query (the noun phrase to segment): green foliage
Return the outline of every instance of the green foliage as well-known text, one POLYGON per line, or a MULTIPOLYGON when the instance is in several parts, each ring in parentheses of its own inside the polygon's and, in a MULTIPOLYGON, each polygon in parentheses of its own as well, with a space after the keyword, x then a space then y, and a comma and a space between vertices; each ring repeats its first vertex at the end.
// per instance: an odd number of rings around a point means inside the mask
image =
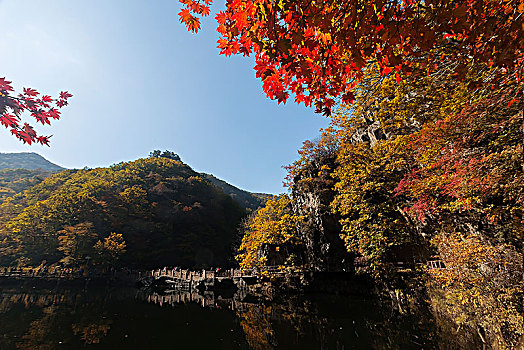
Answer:
POLYGON ((167 150, 163 152, 159 150, 155 150, 151 152, 150 153, 149 157, 160 158, 164 158, 171 159, 177 161, 181 161, 181 159, 179 155, 173 152, 167 150))

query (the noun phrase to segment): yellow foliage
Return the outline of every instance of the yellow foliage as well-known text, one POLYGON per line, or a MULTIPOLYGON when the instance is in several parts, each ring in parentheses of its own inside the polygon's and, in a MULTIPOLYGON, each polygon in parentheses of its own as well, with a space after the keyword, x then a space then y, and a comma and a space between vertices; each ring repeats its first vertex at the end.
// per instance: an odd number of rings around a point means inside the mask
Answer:
POLYGON ((495 348, 514 348, 520 337, 524 336, 524 322, 522 312, 522 295, 524 291, 523 272, 523 258, 521 253, 516 251, 513 247, 503 244, 492 244, 476 234, 463 235, 458 233, 438 235, 433 242, 438 246, 439 255, 445 265, 446 269, 429 269, 430 280, 436 288, 432 288, 430 294, 432 303, 450 316, 459 327, 466 325, 474 329, 480 327, 493 333, 492 339, 496 339, 497 344, 490 344, 495 348))
POLYGON ((293 200, 288 196, 284 194, 267 201, 265 207, 261 208, 251 215, 244 224, 244 234, 241 245, 239 249, 239 254, 235 257, 239 262, 242 269, 260 268, 266 265, 267 261, 267 257, 261 254, 263 246, 266 244, 276 245, 289 244, 300 244, 297 228, 298 224, 302 218, 294 213, 292 207, 293 200))

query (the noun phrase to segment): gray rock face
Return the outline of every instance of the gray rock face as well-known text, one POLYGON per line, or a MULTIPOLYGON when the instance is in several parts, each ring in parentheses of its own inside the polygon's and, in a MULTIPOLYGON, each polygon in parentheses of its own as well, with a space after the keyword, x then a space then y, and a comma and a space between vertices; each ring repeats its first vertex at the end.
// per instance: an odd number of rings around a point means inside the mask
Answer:
MULTIPOLYGON (((314 178, 323 164, 318 164, 305 168, 295 180, 292 194, 295 201, 294 212, 304 217, 304 222, 298 229, 302 236, 302 241, 304 245, 304 261, 312 269, 318 271, 347 271, 351 269, 353 257, 348 253, 340 236, 341 228, 338 216, 330 212, 330 205, 336 193, 332 190, 334 180, 327 178, 314 178), (314 179, 303 186, 299 179, 307 177, 314 179)), ((334 158, 326 158, 321 163, 326 164, 334 161, 334 158)))
POLYGON ((380 140, 384 140, 389 136, 384 133, 379 121, 375 121, 373 122, 368 122, 367 125, 360 128, 353 134, 351 139, 353 143, 364 142, 369 142, 372 147, 380 140))

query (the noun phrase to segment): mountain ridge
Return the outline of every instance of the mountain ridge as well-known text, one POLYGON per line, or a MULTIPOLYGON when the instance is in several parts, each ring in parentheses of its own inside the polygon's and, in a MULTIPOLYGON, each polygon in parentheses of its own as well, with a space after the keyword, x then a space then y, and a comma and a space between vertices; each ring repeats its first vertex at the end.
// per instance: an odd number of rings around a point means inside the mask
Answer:
POLYGON ((65 168, 51 162, 42 156, 37 153, 33 152, 21 152, 17 153, 0 153, 0 169, 21 169, 34 170, 39 169, 47 171, 58 171, 65 170, 65 168))
MULTIPOLYGON (((14 195, 38 183, 38 179, 42 180, 54 172, 62 171, 67 169, 49 161, 37 153, 33 152, 20 152, 18 153, 0 153, 0 182, 6 189, 3 197, 0 195, 0 201, 2 201, 9 195, 14 195), (16 177, 17 184, 12 186, 9 182, 16 177), (21 185, 23 177, 30 178, 21 185), (19 170, 24 169, 28 171, 19 170)), ((254 193, 239 188, 211 174, 202 172, 196 172, 204 179, 210 182, 238 202, 245 209, 249 211, 253 211, 264 205, 265 201, 273 195, 262 193, 254 193)), ((170 159, 181 161, 179 156, 173 152, 165 151, 164 154, 168 154, 170 159)), ((160 151, 157 153, 152 152, 150 156, 158 157, 162 157, 160 151)))

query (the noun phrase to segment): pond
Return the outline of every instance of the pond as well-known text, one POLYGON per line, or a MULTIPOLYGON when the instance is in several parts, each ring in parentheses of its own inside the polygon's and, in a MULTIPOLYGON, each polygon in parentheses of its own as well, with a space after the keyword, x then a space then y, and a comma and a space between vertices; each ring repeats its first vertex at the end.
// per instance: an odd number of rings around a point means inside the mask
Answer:
POLYGON ((358 296, 341 296, 321 294, 307 295, 281 295, 270 301, 243 293, 228 295, 219 295, 208 292, 203 295, 172 291, 159 293, 131 288, 79 287, 52 285, 39 286, 20 283, 2 284, 0 288, 0 349, 77 349, 81 348, 120 349, 422 349, 437 348, 433 322, 431 317, 403 314, 390 308, 373 298, 358 296))

